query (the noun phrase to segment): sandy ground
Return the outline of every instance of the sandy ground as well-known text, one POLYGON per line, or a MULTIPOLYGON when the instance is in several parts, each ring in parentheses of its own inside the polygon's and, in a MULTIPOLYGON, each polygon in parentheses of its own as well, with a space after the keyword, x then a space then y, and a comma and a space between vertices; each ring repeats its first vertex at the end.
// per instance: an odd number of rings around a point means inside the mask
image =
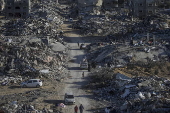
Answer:
POLYGON ((70 48, 69 56, 71 62, 69 62, 68 67, 69 74, 67 79, 64 80, 65 85, 59 94, 59 98, 62 99, 64 99, 64 94, 68 92, 69 93, 73 93, 75 96, 76 104, 74 105, 65 105, 67 106, 63 109, 62 110, 63 113, 74 113, 74 109, 75 105, 78 105, 83 104, 84 108, 84 113, 93 113, 97 111, 98 111, 99 108, 104 107, 104 103, 106 106, 106 102, 102 103, 104 102, 96 101, 94 98, 93 94, 81 88, 88 83, 88 77, 90 73, 86 70, 82 70, 79 68, 80 64, 80 63, 86 55, 86 53, 82 50, 79 47, 77 42, 79 42, 79 46, 82 43, 88 44, 89 43, 93 40, 95 40, 90 37, 83 37, 80 35, 78 30, 75 30, 70 27, 71 25, 72 24, 68 22, 64 22, 66 23, 62 25, 62 29, 60 29, 64 31, 64 37, 65 35, 64 41, 65 39, 67 43, 70 48), (82 78, 82 73, 85 72, 85 76, 86 77, 82 78))
POLYGON ((77 42, 84 43, 83 37, 80 36, 76 30, 72 31, 71 32, 71 28, 69 28, 70 23, 69 25, 66 21, 67 24, 63 25, 63 31, 65 32, 66 40, 68 40, 68 46, 70 46, 70 53, 69 53, 72 63, 71 61, 68 65, 69 69, 69 75, 70 77, 64 81, 65 83, 65 88, 63 89, 62 94, 69 92, 69 93, 73 93, 75 96, 76 104, 74 105, 68 105, 64 110, 63 108, 64 113, 74 113, 74 109, 73 109, 75 105, 79 105, 78 106, 82 103, 85 109, 84 113, 91 113, 93 108, 96 108, 95 100, 93 100, 93 95, 89 93, 88 93, 84 90, 80 89, 86 84, 87 84, 88 78, 88 74, 89 74, 87 70, 80 70, 79 65, 82 60, 85 56, 86 52, 85 54, 84 51, 79 49, 80 48, 77 43, 77 42), (85 72, 85 78, 82 78, 82 73, 85 72))

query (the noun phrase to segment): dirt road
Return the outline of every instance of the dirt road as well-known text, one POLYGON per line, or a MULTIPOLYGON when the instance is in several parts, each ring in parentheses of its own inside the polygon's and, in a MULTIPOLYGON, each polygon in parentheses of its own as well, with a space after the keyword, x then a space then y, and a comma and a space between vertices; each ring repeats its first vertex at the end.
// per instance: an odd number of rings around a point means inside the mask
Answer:
MULTIPOLYGON (((82 86, 86 84, 86 79, 81 77, 83 76, 82 75, 83 71, 85 72, 85 78, 88 74, 88 72, 89 71, 85 70, 80 70, 79 65, 80 61, 82 61, 82 60, 85 55, 84 51, 79 49, 79 47, 77 43, 78 42, 82 43, 83 41, 79 34, 78 35, 77 31, 72 31, 71 27, 70 29, 68 23, 63 26, 63 31, 67 33, 65 34, 68 41, 68 45, 71 48, 69 54, 72 62, 69 62, 68 66, 69 74, 70 77, 64 81, 66 84, 65 88, 62 93, 64 96, 64 93, 68 93, 66 92, 73 93, 75 96, 76 104, 74 104, 79 106, 82 103, 85 109, 85 113, 91 113, 86 110, 90 109, 91 104, 90 103, 88 98, 92 95, 86 93, 86 92, 81 89, 82 86)), ((74 113, 74 109, 73 111, 74 105, 68 105, 65 109, 62 109, 66 112, 64 113, 74 113)))

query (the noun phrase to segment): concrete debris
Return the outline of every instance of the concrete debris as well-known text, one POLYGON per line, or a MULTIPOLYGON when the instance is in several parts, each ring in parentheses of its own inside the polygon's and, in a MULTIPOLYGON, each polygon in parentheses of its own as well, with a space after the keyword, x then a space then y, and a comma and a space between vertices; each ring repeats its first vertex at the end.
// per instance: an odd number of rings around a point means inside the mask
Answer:
POLYGON ((51 75, 56 74, 54 75, 58 76, 62 73, 61 71, 66 67, 63 67, 65 61, 66 63, 67 59, 66 55, 67 49, 67 47, 66 47, 56 40, 54 39, 50 39, 51 43, 49 43, 49 45, 52 43, 56 43, 55 48, 49 46, 44 43, 44 39, 33 37, 35 38, 28 38, 23 41, 23 39, 18 39, 18 37, 13 37, 13 41, 9 45, 7 41, 4 40, 6 39, 1 39, 1 69, 1 75, 3 75, 7 77, 10 76, 17 77, 15 76, 28 77, 37 77, 41 75, 41 73, 47 73, 51 75), (44 68, 48 68, 48 72, 45 70, 44 69, 44 68), (2 42, 6 42, 4 43, 2 43, 2 42), (58 48, 60 49, 55 49, 58 48), (49 72, 50 69, 50 74, 49 72), (31 73, 33 74, 28 74, 31 73))
POLYGON ((129 89, 125 89, 124 95, 123 93, 121 96, 121 98, 124 98, 130 94, 130 90, 129 89))
MULTIPOLYGON (((116 105, 115 108, 116 109, 118 113, 125 112, 127 113, 128 112, 134 113, 138 111, 140 108, 140 111, 151 112, 160 112, 160 111, 170 112, 170 103, 169 99, 170 95, 169 94, 170 88, 166 81, 170 81, 170 80, 167 79, 154 76, 150 77, 132 77, 131 80, 122 86, 121 86, 117 83, 122 82, 122 80, 118 78, 114 78, 114 76, 112 80, 107 80, 106 85, 103 85, 103 87, 97 87, 97 85, 94 89, 98 88, 94 92, 96 96, 96 98, 109 101, 113 104, 116 105)), ((120 75, 119 72, 118 75, 120 75)))
MULTIPOLYGON (((67 67, 67 63, 69 60, 68 55, 69 47, 67 47, 67 43, 63 40, 63 36, 64 32, 61 30, 61 26, 65 20, 64 16, 62 14, 68 11, 61 12, 67 7, 54 3, 57 1, 49 1, 43 0, 37 1, 32 0, 30 5, 31 11, 27 19, 19 18, 7 19, 9 18, 2 18, 0 21, 0 62, 0 82, 1 88, 12 88, 10 89, 16 88, 20 88, 20 83, 26 80, 33 78, 42 78, 43 81, 45 78, 51 81, 60 81, 64 79, 68 74, 67 67)), ((40 109, 42 106, 40 105, 37 107, 36 99, 43 97, 43 98, 53 94, 57 95, 56 91, 51 92, 45 91, 42 88, 37 90, 27 91, 26 93, 10 94, 12 93, 6 95, 0 96, 0 111, 14 113, 29 113, 27 112, 36 113, 50 113, 54 112, 57 113, 60 111, 52 111, 55 109, 49 108, 40 109)), ((0 12, 3 8, 4 4, 4 0, 1 0, 0 12)), ((43 82, 45 87, 49 83, 44 81, 43 82)))
POLYGON ((94 8, 92 7, 96 7, 94 5, 90 5, 90 3, 87 3, 87 4, 83 1, 79 1, 82 2, 82 3, 78 6, 82 8, 79 9, 84 9, 83 11, 87 12, 89 13, 80 14, 79 19, 78 21, 74 22, 73 26, 71 26, 75 29, 79 29, 81 30, 81 34, 87 36, 102 36, 113 35, 117 35, 121 37, 126 37, 127 35, 139 33, 144 33, 148 32, 153 33, 160 34, 165 37, 169 36, 169 31, 168 20, 170 16, 165 14, 159 13, 155 16, 150 16, 143 20, 139 20, 138 18, 134 18, 130 15, 129 15, 122 9, 117 10, 115 9, 111 11, 108 11, 104 12, 99 10, 100 14, 98 15, 97 15, 94 8), (90 10, 90 7, 92 11, 89 12, 85 10, 90 10), (164 36, 165 34, 168 36, 164 36), (88 5, 90 6, 85 6, 88 5))
POLYGON ((31 6, 32 10, 30 14, 29 18, 25 19, 16 19, 9 21, 5 22, 0 28, 1 28, 1 32, 6 36, 34 36, 36 35, 47 36, 47 34, 53 34, 55 38, 56 33, 57 35, 60 32, 55 29, 60 28, 60 25, 62 25, 64 20, 66 20, 61 16, 60 15, 60 11, 59 7, 58 10, 55 5, 50 2, 49 3, 45 1, 41 1, 41 3, 40 4, 34 3, 30 4, 33 6, 31 6), (47 5, 42 5, 45 4, 47 5))
POLYGON ((41 73, 49 73, 49 69, 44 69, 42 70, 38 71, 41 73))
POLYGON ((118 73, 116 76, 117 81, 118 80, 127 81, 131 81, 131 78, 128 77, 122 74, 118 73))
POLYGON ((103 67, 108 67, 115 68, 122 67, 126 67, 127 65, 132 63, 138 65, 146 65, 152 62, 164 62, 169 61, 170 52, 168 40, 166 40, 156 37, 152 34, 147 35, 141 34, 139 36, 139 33, 137 37, 137 35, 133 36, 135 38, 129 39, 124 39, 116 40, 116 37, 105 37, 105 40, 104 40, 100 42, 100 41, 87 45, 86 50, 88 54, 87 57, 88 62, 91 63, 91 66, 94 67, 98 65, 102 66, 103 67))
POLYGON ((31 1, 33 2, 31 5, 32 10, 28 19, 22 19, 2 20, 0 28, 1 33, 0 38, 0 46, 1 56, 0 61, 1 59, 0 68, 0 83, 3 85, 7 85, 10 81, 14 81, 20 76, 23 80, 26 79, 38 77, 43 75, 48 77, 60 79, 64 75, 63 71, 65 70, 67 66, 65 66, 68 59, 67 56, 68 47, 66 47, 66 43, 62 40, 61 31, 56 31, 63 23, 65 19, 59 14, 61 6, 57 5, 58 9, 56 7, 52 2, 41 1, 38 5, 36 1, 31 1), (10 77, 14 77, 14 79, 8 78, 10 77))
POLYGON ((6 85, 19 84, 22 80, 22 78, 20 77, 16 78, 18 77, 7 77, 3 78, 4 77, 0 78, 0 83, 2 86, 6 85))
MULTIPOLYGON (((97 41, 88 45, 83 43, 80 48, 84 50, 89 54, 83 59, 86 63, 86 68, 90 71, 91 67, 99 72, 103 70, 97 80, 97 85, 91 88, 95 88, 94 93, 99 100, 108 100, 114 104, 116 110, 122 113, 128 112, 133 113, 143 112, 154 113, 162 112, 166 113, 170 112, 170 79, 160 78, 156 76, 151 76, 139 77, 140 73, 133 73, 134 77, 128 77, 120 73, 113 75, 113 69, 134 67, 130 65, 133 65, 146 67, 146 75, 150 72, 149 67, 155 62, 161 62, 165 63, 170 61, 170 42, 169 15, 161 13, 156 13, 156 15, 146 17, 142 20, 132 17, 133 7, 124 8, 131 1, 123 2, 123 0, 66 0, 62 1, 54 0, 31 0, 31 6, 25 8, 31 10, 31 12, 26 14, 22 12, 22 15, 28 15, 27 19, 16 18, 0 20, 0 83, 2 88, 9 86, 8 88, 13 88, 12 84, 20 84, 21 81, 32 78, 39 78, 44 77, 53 80, 61 81, 64 77, 68 75, 67 66, 69 60, 68 55, 69 48, 63 38, 65 32, 61 30, 61 26, 66 19, 70 22, 73 29, 79 29, 82 36, 100 36, 104 37, 103 40, 97 41), (116 8, 118 5, 122 4, 121 8, 116 8), (69 2, 71 3, 66 5, 65 2, 69 2), (79 17, 74 18, 75 14, 79 17), (60 1, 62 5, 58 5, 60 1), (101 83, 100 79, 104 80, 101 83), (127 8, 130 11, 126 11, 127 8)), ((37 90, 32 90, 25 93, 11 94, 0 96, 0 111, 15 113, 37 112, 42 113, 53 112, 58 113, 52 109, 46 109, 48 108, 39 109, 36 105, 36 100, 39 96, 45 98, 52 94, 56 94, 56 91, 50 92, 41 89, 37 90)), ((0 13, 5 8, 5 4, 4 0, 0 0, 0 13)), ((17 12, 14 16, 12 13, 8 12, 7 15, 14 17, 21 14, 17 12)), ((138 7, 134 12, 145 12, 150 13, 153 11, 137 11, 138 7)), ((57 106, 64 108, 65 104, 61 103, 57 106)), ((110 106, 105 111, 110 112, 110 106)), ((153 74, 157 75, 158 71, 156 70, 153 74)), ((18 6, 14 9, 20 9, 18 6)), ((169 70, 170 66, 166 68, 169 70)), ((10 9, 14 8, 6 7, 10 9)))
POLYGON ((47 108, 40 109, 41 105, 40 107, 37 103, 32 103, 32 105, 29 103, 32 102, 37 99, 38 99, 39 96, 48 96, 54 93, 58 94, 56 92, 52 92, 37 90, 33 90, 35 91, 28 91, 25 93, 14 94, 1 96, 0 98, 3 103, 0 108, 3 112, 7 113, 8 112, 21 113, 28 112, 35 113, 33 112, 38 113, 53 113, 53 109, 47 108), (22 100, 19 99, 22 97, 22 100))
POLYGON ((78 6, 78 8, 81 13, 82 15, 82 13, 86 13, 97 14, 97 15, 101 13, 100 12, 103 2, 103 0, 95 0, 91 1, 83 0, 78 0, 78 4, 77 2, 78 6))
POLYGON ((54 42, 56 43, 52 43, 48 46, 51 46, 52 50, 57 52, 58 51, 64 51, 66 48, 64 45, 58 42, 54 42))

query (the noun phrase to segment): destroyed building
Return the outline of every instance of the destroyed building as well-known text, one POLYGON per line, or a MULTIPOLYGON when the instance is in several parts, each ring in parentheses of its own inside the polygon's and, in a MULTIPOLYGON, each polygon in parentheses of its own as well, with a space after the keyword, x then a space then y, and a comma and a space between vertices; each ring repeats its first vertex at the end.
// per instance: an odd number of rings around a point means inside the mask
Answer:
MULTIPOLYGON (((125 75, 118 73, 114 75, 111 76, 115 79, 109 80, 111 79, 106 79, 105 86, 104 84, 102 88, 102 85, 94 86, 94 82, 93 80, 93 84, 91 87, 95 88, 94 93, 96 97, 100 100, 104 100, 102 99, 108 100, 112 103, 112 107, 118 111, 118 113, 160 113, 158 112, 165 113, 169 113, 170 111, 169 106, 170 108, 169 93, 168 95, 169 89, 169 80, 164 78, 156 77, 158 76, 146 77, 133 77, 131 78, 125 75)), ((102 70, 98 70, 100 74, 99 76, 102 75, 102 70)), ((104 82, 104 78, 102 77, 103 82, 104 82)))
POLYGON ((27 18, 29 16, 31 4, 30 0, 6 0, 5 11, 4 10, 5 14, 5 15, 8 19, 8 17, 21 18, 27 18))
POLYGON ((169 9, 170 7, 170 1, 168 0, 161 0, 160 5, 159 3, 159 7, 161 7, 165 9, 169 9))
POLYGON ((118 10, 122 9, 126 12, 127 10, 130 11, 130 14, 141 19, 143 19, 147 17, 148 16, 150 16, 158 14, 158 11, 159 13, 161 9, 168 8, 170 7, 170 2, 167 0, 126 0, 128 1, 120 0, 96 0, 92 1, 78 0, 78 4, 79 14, 94 14, 101 15, 103 11, 113 11, 118 9, 118 10))
POLYGON ((157 7, 157 5, 155 1, 156 0, 148 0, 150 1, 144 0, 139 1, 135 0, 131 0, 131 4, 133 16, 141 18, 141 19, 147 16, 147 15, 151 15, 156 13, 157 9, 156 5, 157 7))
POLYGON ((5 3, 4 0, 0 0, 0 10, 1 12, 4 8, 5 3))
POLYGON ((100 14, 100 12, 98 11, 101 7, 103 2, 103 0, 92 0, 94 1, 87 0, 89 1, 85 0, 78 0, 78 3, 79 13, 90 12, 97 13, 95 14, 100 14), (96 11, 98 12, 95 12, 96 11))
POLYGON ((118 7, 118 0, 104 0, 103 2, 103 6, 105 10, 111 10, 113 8, 118 7))
POLYGON ((109 11, 114 10, 116 8, 123 8, 125 4, 123 3, 125 3, 124 0, 96 0, 92 1, 78 0, 78 6, 80 13, 84 12, 88 13, 86 12, 93 12, 95 14, 99 15, 101 13, 100 10, 104 10, 109 11))
POLYGON ((132 15, 135 17, 140 17, 138 18, 143 19, 147 16, 148 16, 152 15, 157 14, 158 10, 159 12, 159 8, 158 6, 164 3, 164 0, 139 0, 141 1, 137 0, 129 0, 129 7, 132 12, 132 15))

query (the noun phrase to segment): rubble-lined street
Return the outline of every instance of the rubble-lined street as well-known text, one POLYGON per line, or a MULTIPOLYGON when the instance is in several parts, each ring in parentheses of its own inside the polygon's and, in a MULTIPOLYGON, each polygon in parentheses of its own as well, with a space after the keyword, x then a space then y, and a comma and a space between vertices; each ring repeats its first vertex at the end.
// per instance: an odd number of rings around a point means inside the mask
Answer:
MULTIPOLYGON (((44 83, 43 87, 39 89, 29 88, 21 88, 17 83, 11 84, 6 84, 6 86, 2 86, 2 90, 1 95, 6 95, 1 97, 2 101, 5 104, 1 107, 6 110, 9 111, 14 111, 23 112, 24 110, 31 111, 49 111, 58 112, 54 110, 58 110, 64 113, 71 113, 75 112, 73 110, 74 106, 70 105, 66 105, 66 107, 61 109, 57 108, 58 103, 64 103, 63 98, 64 100, 64 95, 66 92, 70 92, 74 94, 76 99, 76 104, 78 105, 82 103, 84 105, 86 113, 90 113, 93 111, 99 111, 96 108, 104 107, 107 102, 101 103, 103 102, 98 102, 98 104, 95 104, 96 102, 92 94, 87 91, 82 89, 85 84, 87 84, 86 79, 88 75, 88 71, 86 70, 83 71, 79 69, 79 62, 82 61, 85 56, 84 51, 80 50, 77 44, 77 42, 83 43, 82 37, 81 37, 75 32, 79 32, 77 31, 73 31, 67 26, 71 25, 66 22, 68 24, 64 24, 62 29, 66 32, 66 31, 70 32, 65 34, 66 38, 65 40, 70 40, 68 44, 66 45, 70 48, 67 52, 68 58, 70 62, 68 63, 68 67, 66 66, 68 70, 68 76, 67 74, 64 78, 64 75, 62 75, 63 79, 57 77, 61 77, 59 75, 53 76, 51 74, 50 70, 41 70, 41 76, 44 83), (82 76, 82 72, 85 72, 85 77, 83 80, 82 76), (30 104, 33 108, 33 109, 29 107, 30 104), (4 93, 3 90, 7 90, 4 93), (63 82, 58 82, 58 81, 62 81, 63 82), (23 107, 28 106, 25 108, 23 107)), ((3 78, 8 80, 14 80, 11 78, 3 78)), ((17 79, 16 77, 15 80, 17 79)))
POLYGON ((169 26, 170 24, 170 2, 166 0, 84 0, 0 0, 0 91, 0 113, 75 113, 78 105, 78 113, 94 113, 170 113, 170 32, 169 26), (83 107, 79 107, 82 103, 83 107))
MULTIPOLYGON (((28 112, 53 112, 55 113, 61 111, 65 113, 74 113, 74 106, 70 105, 66 105, 64 108, 60 109, 59 104, 64 102, 64 94, 69 91, 75 95, 77 105, 83 103, 86 113, 91 112, 96 110, 96 106, 100 107, 101 105, 103 108, 103 103, 97 104, 93 104, 96 102, 93 98, 92 94, 86 93, 88 92, 81 90, 82 86, 86 84, 86 79, 82 79, 81 75, 83 71, 79 70, 79 63, 83 60, 84 56, 84 52, 77 47, 77 42, 83 43, 84 42, 81 37, 77 33, 77 31, 72 31, 69 26, 71 25, 66 20, 65 24, 61 23, 57 26, 49 25, 49 21, 44 20, 46 19, 35 20, 32 18, 25 21, 21 20, 7 21, 2 20, 4 28, 2 31, 4 33, 1 37, 1 62, 2 67, 1 86, 1 104, 0 109, 6 112, 21 112, 19 113, 28 112), (20 85, 21 82, 31 78, 40 78, 43 82, 43 87, 39 88, 22 88, 20 85), (14 28, 17 26, 22 26, 25 28, 20 30, 15 30, 11 33, 9 27, 14 28), (64 37, 60 32, 62 29, 65 32, 64 37), (68 40, 69 42, 68 44, 63 40, 68 40), (51 32, 48 30, 54 27, 51 32), (57 27, 59 31, 54 31, 57 27), (48 25, 44 27, 43 24, 48 25), (6 73, 4 77, 3 73, 6 73), (93 106, 90 104, 92 102, 93 106), (42 31, 40 30, 45 29, 42 31)), ((85 77, 89 74, 85 71, 85 77)), ((62 19, 58 21, 62 21, 62 19)))

